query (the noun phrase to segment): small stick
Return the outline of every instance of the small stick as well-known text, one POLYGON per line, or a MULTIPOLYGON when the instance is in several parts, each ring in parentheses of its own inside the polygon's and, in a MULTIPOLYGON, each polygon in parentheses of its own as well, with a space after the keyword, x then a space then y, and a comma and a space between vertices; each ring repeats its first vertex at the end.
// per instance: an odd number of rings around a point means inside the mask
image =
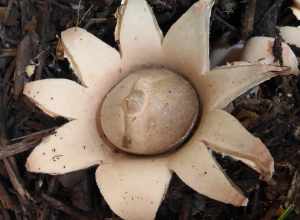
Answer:
MULTIPOLYGON (((25 203, 31 198, 30 194, 27 191, 23 186, 21 182, 21 178, 19 174, 18 169, 16 165, 15 158, 11 157, 3 159, 3 161, 9 178, 14 188, 18 194, 20 200, 25 203)), ((6 120, 5 116, 7 115, 7 108, 6 110, 7 102, 7 98, 4 93, 5 93, 5 89, 3 84, 0 87, 0 107, 2 104, 2 108, 0 108, 0 149, 3 149, 5 145, 6 146, 7 142, 6 129, 6 120)))
POLYGON ((79 25, 80 17, 80 13, 81 1, 83 0, 79 0, 78 6, 77 15, 76 25, 74 26, 78 27, 79 25))
POLYGON ((3 48, 1 49, 0 50, 0 56, 1 58, 6 57, 15 57, 17 53, 17 52, 16 48, 6 48, 8 49, 3 48))
POLYGON ((94 6, 93 3, 89 8, 83 15, 79 21, 79 25, 82 23, 85 18, 90 12, 94 6))
MULTIPOLYGON (((52 211, 49 207, 48 203, 43 203, 42 206, 41 215, 40 213, 39 220, 45 220, 49 219, 49 215, 50 216, 52 211)), ((56 177, 52 177, 50 181, 49 182, 47 192, 48 195, 50 195, 57 191, 58 187, 58 183, 56 177)))
POLYGON ((191 199, 189 195, 185 195, 181 209, 180 216, 179 215, 179 220, 186 220, 190 219, 191 211, 191 199))
POLYGON ((0 204, 1 204, 3 208, 13 210, 16 206, 16 202, 9 194, 6 190, 4 186, 3 186, 1 182, 0 183, 0 204))
POLYGON ((238 31, 234 26, 230 24, 224 19, 219 15, 221 14, 219 9, 215 9, 214 18, 224 25, 230 30, 234 32, 238 32, 238 31))
POLYGON ((3 220, 11 220, 11 218, 7 210, 3 209, 1 210, 2 214, 3 220))
POLYGON ((6 168, 6 170, 8 174, 8 176, 14 188, 17 192, 20 197, 21 201, 25 203, 27 203, 28 199, 31 199, 31 197, 29 193, 27 191, 23 186, 21 183, 19 175, 17 175, 12 166, 9 160, 10 159, 4 159, 4 164, 6 168))
POLYGON ((62 202, 44 193, 42 193, 42 197, 51 207, 61 211, 73 217, 73 219, 88 220, 94 219, 90 216, 90 214, 78 209, 74 207, 68 206, 62 202))
POLYGON ((88 29, 91 25, 97 24, 101 24, 107 21, 109 19, 105 18, 91 18, 91 20, 90 18, 86 24, 85 23, 84 29, 88 29))
POLYGON ((9 142, 11 143, 17 141, 27 141, 25 140, 31 141, 33 137, 34 138, 41 138, 49 135, 54 133, 55 132, 55 128, 51 128, 49 129, 45 129, 40 131, 34 132, 28 135, 22 136, 15 138, 10 139, 9 142))
POLYGON ((256 0, 249 0, 245 10, 245 16, 243 22, 242 39, 246 40, 252 33, 254 28, 254 22, 256 7, 256 0))
POLYGON ((2 160, 8 157, 14 156, 15 155, 29 150, 35 147, 41 140, 39 139, 35 140, 34 140, 28 143, 24 142, 26 143, 20 142, 22 143, 17 143, 9 145, 6 146, 0 149, 0 160, 2 160))

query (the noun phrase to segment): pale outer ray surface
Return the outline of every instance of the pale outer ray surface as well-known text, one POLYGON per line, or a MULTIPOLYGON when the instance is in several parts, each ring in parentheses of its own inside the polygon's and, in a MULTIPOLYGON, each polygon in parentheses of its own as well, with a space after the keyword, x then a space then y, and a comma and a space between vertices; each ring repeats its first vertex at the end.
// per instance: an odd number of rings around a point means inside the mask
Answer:
POLYGON ((81 80, 84 86, 76 85, 67 80, 57 79, 36 81, 26 84, 24 94, 45 112, 53 116, 59 115, 74 120, 57 129, 57 134, 51 135, 35 148, 29 157, 26 166, 29 171, 54 174, 62 174, 99 164, 96 174, 97 183, 101 192, 111 209, 122 218, 131 220, 146 219, 154 219, 159 206, 167 190, 173 172, 177 174, 185 183, 196 191, 213 199, 239 206, 247 205, 247 199, 239 189, 229 180, 213 157, 210 148, 224 154, 237 158, 261 173, 262 179, 269 180, 273 173, 273 158, 260 140, 254 137, 232 116, 220 109, 224 108, 233 100, 248 89, 277 75, 287 73, 288 68, 264 64, 243 62, 216 68, 209 72, 209 26, 210 14, 213 4, 213 0, 202 0, 194 4, 170 29, 164 39, 149 5, 145 0, 129 0, 124 2, 118 22, 116 33, 120 42, 121 55, 113 48, 81 28, 70 28, 62 33, 62 40, 65 50, 65 54, 71 63, 75 73, 81 80), (101 135, 96 135, 96 113, 99 105, 109 90, 133 69, 140 65, 147 66, 147 64, 161 66, 162 64, 175 72, 183 74, 194 86, 204 105, 203 118, 209 129, 200 126, 186 144, 176 151, 168 154, 149 157, 141 157, 112 151, 101 135), (73 102, 72 92, 76 90, 78 103, 73 102), (62 90, 59 97, 56 92, 57 86, 62 90), (78 135, 78 129, 82 129, 85 135, 78 135), (259 152, 264 152, 256 155, 255 160, 253 155, 259 152), (136 22, 137 16, 141 22, 136 22), (131 28, 133 22, 136 28, 131 28), (225 131, 228 127, 231 132, 225 131), (222 131, 218 125, 222 125, 222 131), (55 144, 55 152, 52 151, 55 144))
POLYGON ((284 27, 280 27, 280 35, 284 40, 287 43, 295 46, 299 48, 300 46, 300 29, 299 27, 283 26, 284 27))
POLYGON ((290 8, 295 16, 299 21, 300 17, 300 1, 298 0, 294 0, 293 3, 294 3, 290 8))

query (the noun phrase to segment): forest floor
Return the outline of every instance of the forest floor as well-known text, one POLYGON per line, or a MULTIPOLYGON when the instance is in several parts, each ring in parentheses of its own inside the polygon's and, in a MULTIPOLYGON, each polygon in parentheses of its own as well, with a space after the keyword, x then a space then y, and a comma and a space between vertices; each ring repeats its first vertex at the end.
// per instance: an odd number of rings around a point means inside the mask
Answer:
MULTIPOLYGON (((114 14, 120 4, 120 0, 0 0, 0 205, 0 219, 56 220, 67 219, 119 219, 111 211, 98 190, 94 177, 95 167, 61 176, 53 176, 41 174, 33 174, 26 171, 24 164, 31 150, 56 127, 67 122, 62 118, 51 118, 35 107, 22 95, 23 86, 28 81, 46 78, 62 78, 75 79, 67 61, 62 58, 58 49, 60 32, 67 28, 76 25, 88 30, 112 46, 116 47, 113 35, 116 22, 114 14), (34 67, 34 74, 30 76, 30 67, 34 67)), ((216 154, 217 159, 226 172, 250 199, 250 204, 242 209, 220 203, 200 195, 189 188, 175 176, 172 180, 169 190, 157 214, 157 219, 184 220, 192 219, 247 220, 266 220, 277 219, 284 214, 288 214, 282 220, 300 219, 300 188, 300 78, 295 76, 274 78, 234 101, 232 113, 255 135, 261 138, 270 150, 275 160, 275 173, 272 181, 267 184, 260 181, 256 173, 240 163, 216 154)), ((292 2, 287 0, 218 0, 212 12, 210 45, 212 49, 220 40, 227 39, 229 44, 247 40, 251 36, 268 36, 280 39, 276 26, 296 26, 300 24, 288 8, 292 2)), ((196 0, 147 0, 153 8, 159 24, 164 33, 196 0)), ((292 46, 293 51, 299 56, 300 49, 292 46)))

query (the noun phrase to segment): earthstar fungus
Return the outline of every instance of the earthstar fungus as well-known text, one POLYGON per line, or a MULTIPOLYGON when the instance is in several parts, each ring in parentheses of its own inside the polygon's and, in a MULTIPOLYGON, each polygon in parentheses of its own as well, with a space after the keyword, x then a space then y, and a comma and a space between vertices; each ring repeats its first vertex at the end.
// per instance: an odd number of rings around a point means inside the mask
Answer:
POLYGON ((223 66, 210 70, 209 55, 209 32, 210 14, 213 4, 213 0, 201 0, 194 4, 170 29, 164 39, 150 7, 145 0, 128 0, 123 2, 116 29, 116 37, 120 43, 120 53, 90 33, 80 28, 70 28, 62 33, 61 38, 66 55, 75 73, 81 81, 82 85, 66 79, 48 79, 27 83, 24 89, 24 94, 49 115, 66 117, 70 121, 56 130, 56 133, 47 137, 36 147, 28 158, 26 166, 29 171, 53 174, 62 174, 97 165, 96 178, 100 191, 113 211, 124 219, 154 219, 158 208, 167 190, 172 174, 176 173, 185 183, 199 193, 214 199, 237 206, 247 205, 247 199, 243 194, 226 176, 212 155, 211 150, 227 155, 242 161, 260 173, 262 180, 270 180, 274 170, 273 159, 265 145, 257 138, 251 135, 233 116, 222 110, 233 100, 250 88, 277 75, 286 74, 287 68, 274 65, 244 62, 223 66))

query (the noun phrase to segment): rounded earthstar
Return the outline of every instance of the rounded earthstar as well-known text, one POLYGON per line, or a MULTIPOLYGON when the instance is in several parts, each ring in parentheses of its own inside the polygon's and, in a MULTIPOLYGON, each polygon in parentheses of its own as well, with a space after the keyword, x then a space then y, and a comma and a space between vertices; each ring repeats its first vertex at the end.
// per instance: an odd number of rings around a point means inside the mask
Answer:
POLYGON ((186 184, 199 193, 216 200, 238 206, 245 206, 248 200, 238 188, 227 177, 212 155, 212 151, 240 160, 257 171, 263 180, 270 180, 274 170, 274 161, 266 146, 257 138, 252 135, 232 116, 223 110, 229 103, 249 89, 277 75, 286 74, 287 68, 269 64, 241 62, 216 68, 210 70, 209 53, 209 31, 210 15, 214 0, 202 0, 195 3, 170 29, 167 34, 163 37, 150 7, 145 0, 127 0, 122 3, 115 34, 120 44, 120 52, 105 43, 90 33, 78 27, 71 28, 62 32, 61 36, 64 52, 81 84, 65 79, 48 79, 31 82, 25 85, 24 94, 50 116, 62 116, 69 119, 68 123, 57 129, 55 133, 45 138, 32 152, 27 160, 26 166, 29 171, 33 172, 53 174, 63 174, 97 165, 96 180, 99 188, 107 203, 116 214, 125 219, 136 220, 154 218, 168 188, 172 174, 177 174, 186 184))

